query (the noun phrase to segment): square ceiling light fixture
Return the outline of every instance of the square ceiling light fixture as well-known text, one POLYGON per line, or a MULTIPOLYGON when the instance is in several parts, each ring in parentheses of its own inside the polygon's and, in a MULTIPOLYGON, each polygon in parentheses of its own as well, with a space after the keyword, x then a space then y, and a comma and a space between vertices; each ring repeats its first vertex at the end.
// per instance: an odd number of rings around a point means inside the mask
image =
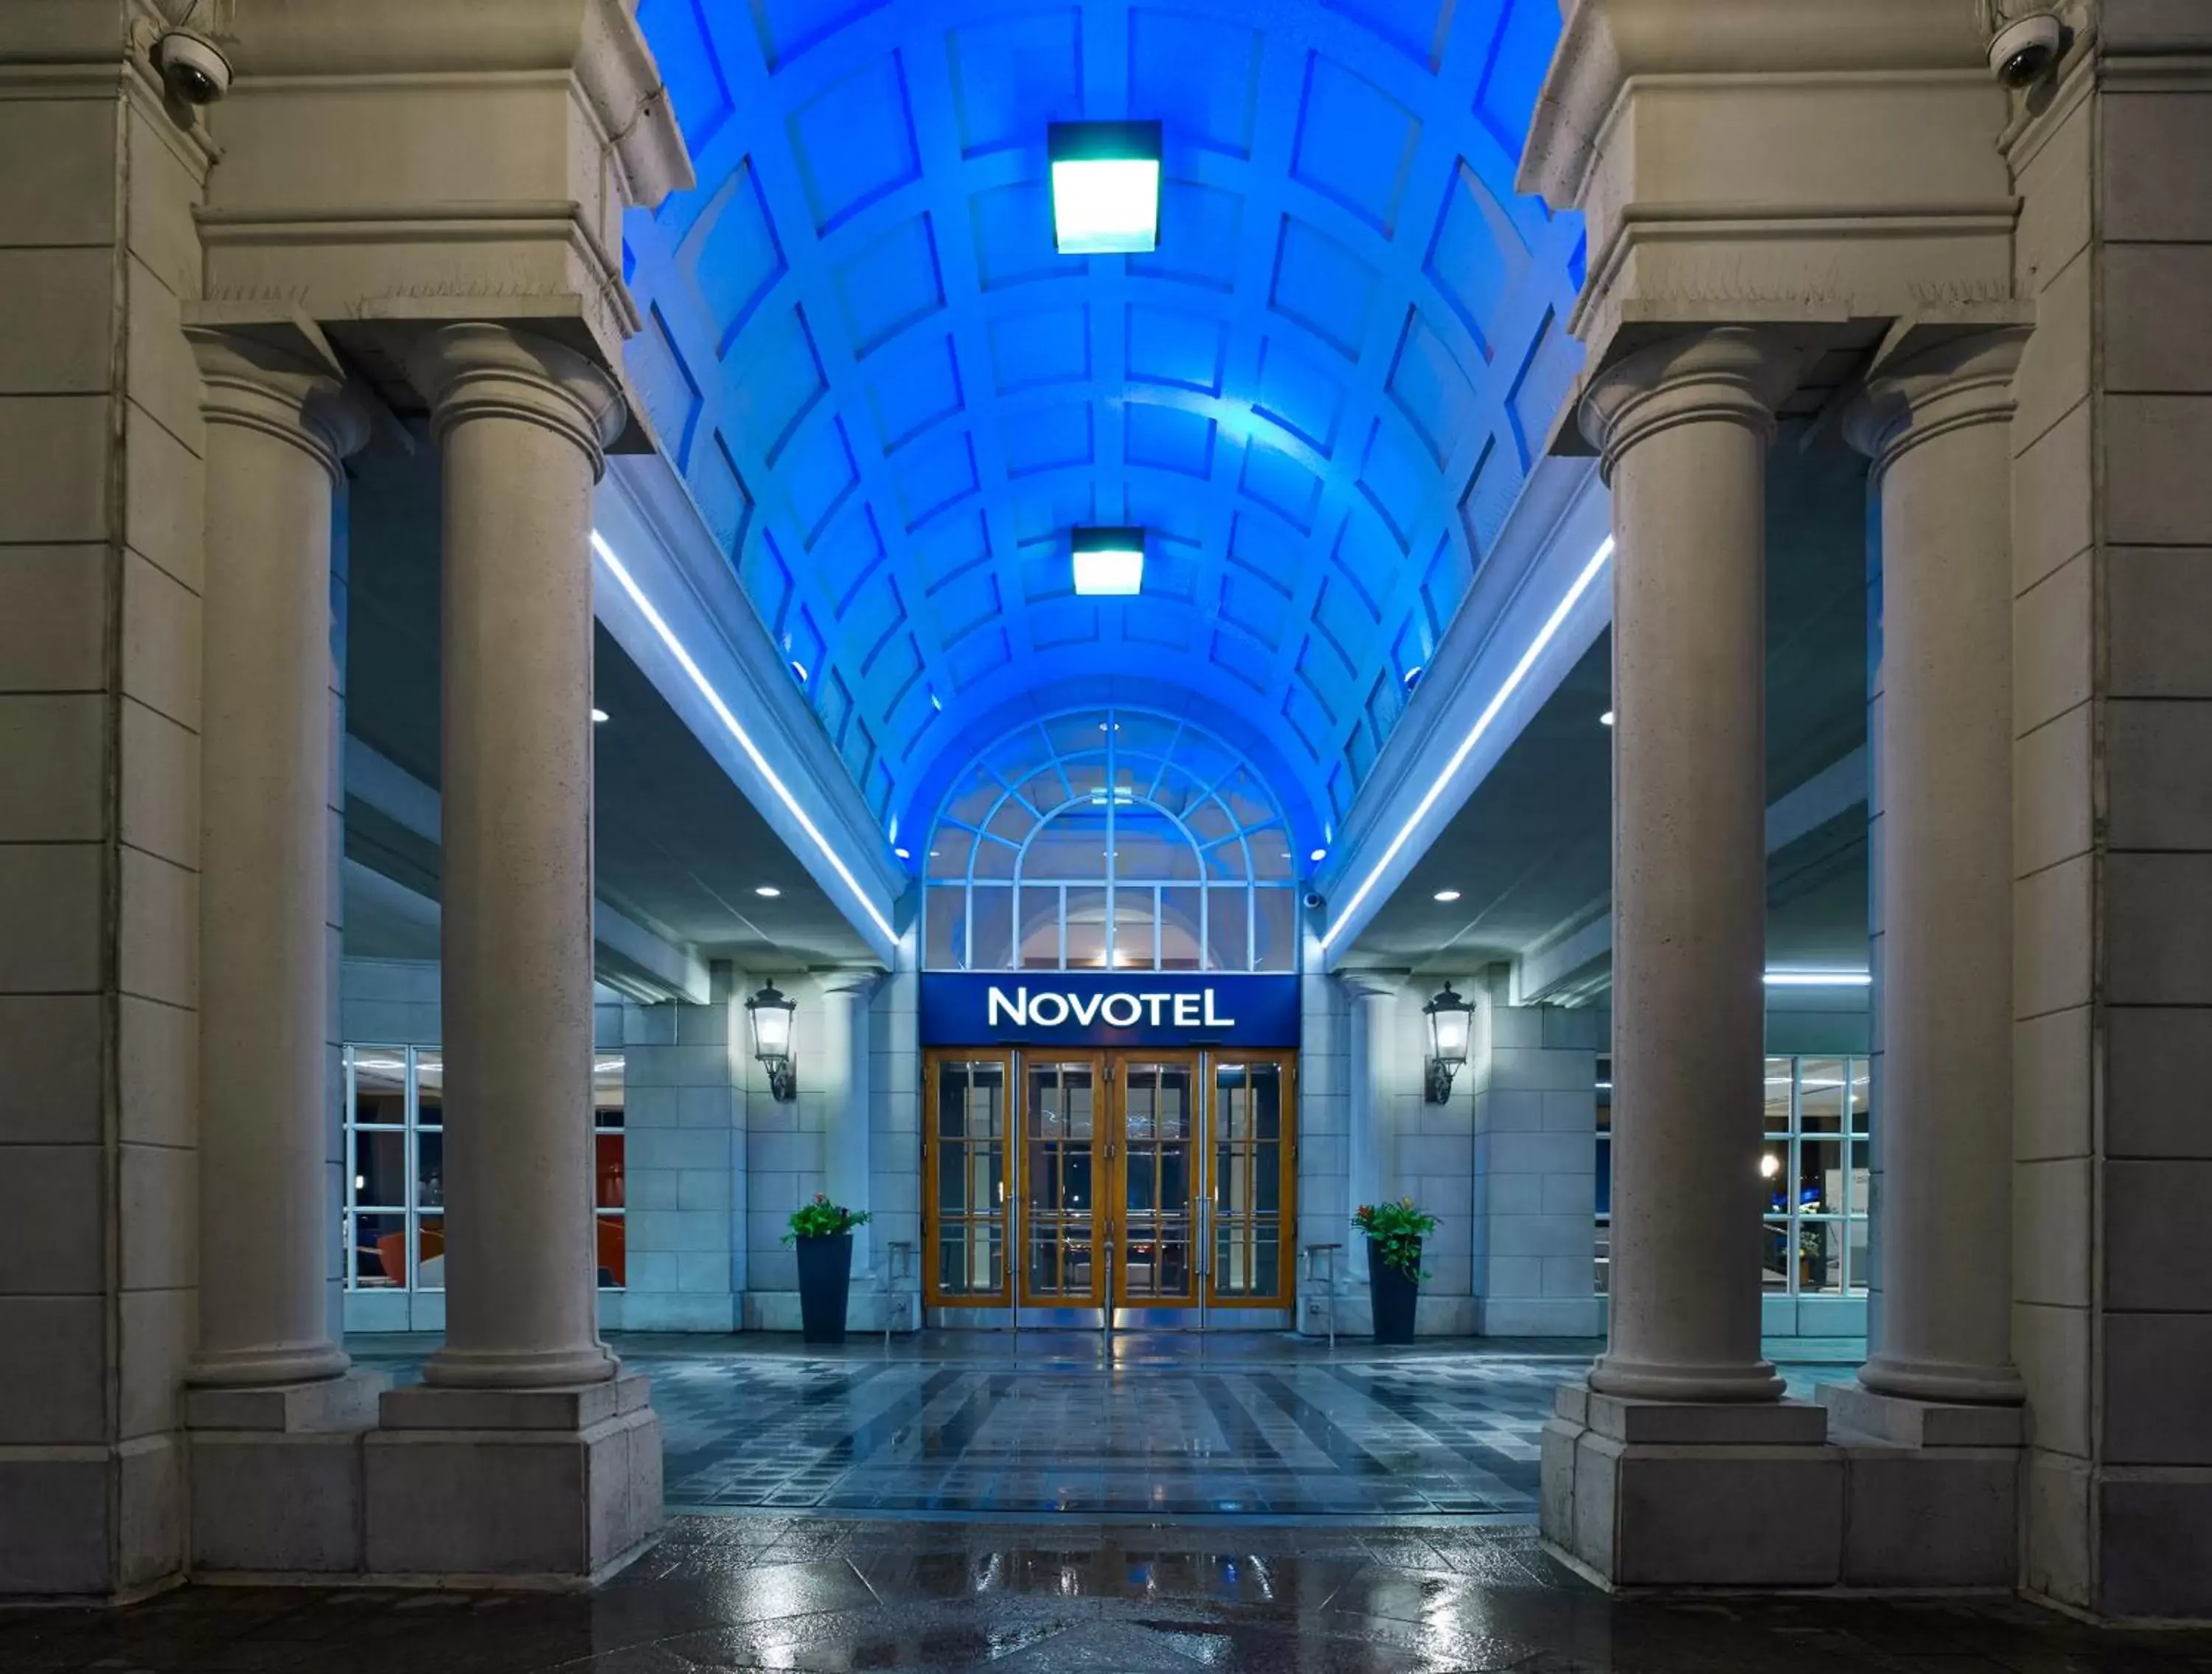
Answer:
POLYGON ((1145 533, 1141 528, 1118 527, 1115 528, 1079 528, 1073 532, 1072 545, 1075 591, 1079 595, 1129 596, 1141 594, 1145 557, 1145 533))
POLYGON ((1157 121, 1059 123, 1049 124, 1048 138, 1056 249, 1061 254, 1150 253, 1157 247, 1160 204, 1161 124, 1157 121))

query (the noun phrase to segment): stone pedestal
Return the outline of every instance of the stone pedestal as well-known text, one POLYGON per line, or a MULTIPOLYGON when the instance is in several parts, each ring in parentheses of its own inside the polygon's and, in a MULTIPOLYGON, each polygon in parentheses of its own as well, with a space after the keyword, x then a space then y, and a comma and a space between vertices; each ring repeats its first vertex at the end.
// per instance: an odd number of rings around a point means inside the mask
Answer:
POLYGON ((489 1389, 419 1386, 386 1392, 381 1401, 382 1427, 366 1440, 366 1568, 378 1578, 436 1577, 442 1585, 467 1582, 582 1588, 608 1578, 653 1541, 662 1524, 662 1442, 646 1378, 634 1374, 568 1388, 489 1389))
POLYGON ((1887 1395, 1854 1384, 1821 1386, 1816 1397, 1829 1415, 1832 1444, 1845 1458, 1848 1513, 1843 1549, 1843 1581, 1848 1587, 1892 1590, 2013 1589, 2018 1565, 2017 1525, 2023 1419, 2019 1407, 1938 1403, 1887 1395))
POLYGON ((1565 1558, 1607 1589, 1834 1586, 1840 1580, 1845 1463, 1840 1451, 1824 1445, 1827 1417, 1820 1409, 1796 1403, 1681 1403, 1613 1397, 1577 1383, 1558 1391, 1556 1415, 1543 1430, 1540 1520, 1544 1538, 1565 1558))
POLYGON ((364 1566, 364 1441, 377 1422, 378 1402, 389 1383, 384 1374, 356 1371, 340 1378, 279 1385, 190 1388, 183 1399, 189 1450, 192 1574, 197 1577, 304 1577, 358 1573, 364 1566))

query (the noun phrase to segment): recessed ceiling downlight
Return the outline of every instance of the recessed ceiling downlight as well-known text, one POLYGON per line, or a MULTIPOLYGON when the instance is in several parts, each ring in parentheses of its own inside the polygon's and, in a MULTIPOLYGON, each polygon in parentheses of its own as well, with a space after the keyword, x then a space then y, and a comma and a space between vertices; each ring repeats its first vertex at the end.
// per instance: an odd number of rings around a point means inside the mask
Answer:
POLYGON ((1448 888, 1437 891, 1434 894, 1433 898, 1436 902, 1447 904, 1458 901, 1462 896, 1462 892, 1455 889, 1448 888))
POLYGON ((778 898, 782 892, 779 887, 770 885, 757 886, 754 892, 757 896, 764 898, 778 898))
POLYGON ((1141 593, 1145 560, 1145 533, 1137 527, 1077 528, 1071 536, 1074 590, 1080 596, 1133 596, 1141 593))
POLYGON ((1051 174, 1055 247, 1061 254, 1145 253, 1157 248, 1161 193, 1161 124, 1155 122, 1054 122, 1048 126, 1048 148, 1051 174))

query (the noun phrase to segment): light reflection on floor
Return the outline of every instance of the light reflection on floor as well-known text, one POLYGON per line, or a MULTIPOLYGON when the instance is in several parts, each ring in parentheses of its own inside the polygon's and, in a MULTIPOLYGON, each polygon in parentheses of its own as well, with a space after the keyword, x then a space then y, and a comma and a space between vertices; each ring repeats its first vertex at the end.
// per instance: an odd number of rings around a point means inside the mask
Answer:
MULTIPOLYGON (((1527 1522, 1534 1517, 1539 1434, 1557 1384, 1580 1373, 1596 1343, 1425 1342, 1407 1349, 1317 1342, 1275 1334, 1207 1337, 1030 1332, 1015 1336, 934 1333, 893 1342, 857 1337, 841 1349, 813 1349, 776 1337, 617 1339, 627 1364, 650 1375, 665 1436, 666 1499, 672 1508, 950 1519, 1400 1523, 1442 1519, 1527 1522)), ((1794 1397, 1807 1398, 1814 1380, 1849 1376, 1859 1344, 1798 1341, 1770 1345, 1785 1361, 1794 1397)), ((356 1339, 358 1357, 400 1349, 392 1369, 407 1375, 422 1345, 356 1339)))

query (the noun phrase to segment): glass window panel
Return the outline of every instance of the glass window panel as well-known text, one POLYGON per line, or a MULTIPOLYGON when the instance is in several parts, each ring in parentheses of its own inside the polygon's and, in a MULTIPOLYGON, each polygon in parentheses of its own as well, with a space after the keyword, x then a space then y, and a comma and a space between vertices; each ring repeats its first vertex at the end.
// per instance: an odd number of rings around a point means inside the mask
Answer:
POLYGON ((354 1180, 353 1203, 368 1208, 402 1208, 407 1204, 406 1136, 403 1129, 363 1129, 353 1135, 354 1180))
POLYGON ((356 1047, 353 1049, 353 1095, 352 1120, 357 1123, 404 1124, 405 1115, 406 1050, 403 1048, 356 1047))
POLYGON ((1024 886, 1018 892, 1019 966, 1024 970, 1058 969, 1061 965, 1060 890, 1057 886, 1024 886))
POLYGON ((925 903, 926 938, 924 960, 925 969, 951 970, 963 968, 965 935, 964 918, 968 893, 963 885, 935 885, 927 890, 925 903))
POLYGON ((1020 861, 1020 871, 1023 880, 1102 880, 1108 875, 1108 817, 1106 810, 1082 807, 1057 815, 1039 831, 1020 861))
POLYGON ((1107 957, 1107 892, 1103 888, 1071 887, 1066 892, 1066 964, 1069 969, 1100 970, 1105 967, 1107 957))
POLYGON ((619 1209, 625 1207, 625 1137, 620 1132, 602 1132, 595 1135, 595 1204, 600 1209, 619 1209))
POLYGON ((1255 880, 1265 881, 1288 881, 1296 878, 1296 866, 1288 836, 1279 825, 1246 834, 1255 880))
POLYGON ((1846 1184, 1848 1194, 1847 1208, 1855 1216, 1864 1217, 1869 1213, 1870 1194, 1871 1142, 1866 1140, 1853 1140, 1850 1145, 1850 1178, 1846 1184))
POLYGON ((1115 876, 1137 880, 1164 881, 1194 880, 1200 875, 1198 854, 1179 827, 1162 815, 1147 809, 1133 808, 1118 811, 1112 849, 1115 876))
POLYGON ((1791 1130, 1793 1073, 1793 1060, 1788 1057, 1771 1058, 1765 1060, 1765 1129, 1769 1133, 1786 1133, 1791 1130))
POLYGON ((1255 952, 1252 969, 1262 971, 1290 971, 1296 969, 1295 915, 1297 894, 1290 889, 1266 888, 1253 891, 1252 900, 1255 924, 1255 952))
POLYGON ((1189 810, 1184 819, 1193 835, 1203 847, 1235 837, 1239 828, 1224 806, 1217 799, 1208 798, 1189 810))
POLYGON ((594 1126, 600 1129, 623 1127, 625 1122, 625 1097, 624 1089, 625 1058, 622 1054, 602 1050, 595 1051, 593 1070, 594 1126))
POLYGON ((946 816, 971 827, 979 826, 1006 789, 994 776, 988 772, 979 772, 945 808, 946 816))
POLYGON ((1171 813, 1180 815, 1185 813, 1194 798, 1200 794, 1199 788, 1187 774, 1172 766, 1166 766, 1158 775, 1150 792, 1150 800, 1171 813))
POLYGON ((1790 1228, 1789 1220, 1770 1219, 1762 1224, 1762 1289, 1769 1294, 1787 1293, 1790 1287, 1792 1263, 1790 1253, 1790 1228))
POLYGON ((1801 1294, 1840 1294, 1844 1287, 1843 1227, 1840 1221, 1807 1220, 1799 1223, 1797 1243, 1798 1288, 1801 1294))
POLYGON ((986 833, 1018 846, 1029 837, 1036 825, 1036 815, 1022 802, 1010 797, 994 811, 983 828, 986 833))
POLYGON ((1020 849, 1016 846, 992 837, 978 839, 973 855, 973 877, 981 880, 1012 880, 1015 874, 1020 858, 1020 849))
POLYGON ((1869 1287, 1872 1276, 1870 1256, 1869 1221, 1862 1218, 1854 1218, 1848 1224, 1846 1230, 1846 1263, 1844 1282, 1849 1290, 1863 1293, 1869 1287))
POLYGON ((1808 1057, 1800 1061, 1800 1129, 1805 1133, 1838 1134, 1844 1131, 1847 1085, 1845 1060, 1808 1057))
POLYGON ((1253 1130, 1255 1137, 1265 1141, 1281 1137, 1282 1072, 1280 1066, 1270 1063, 1253 1066, 1250 1074, 1254 1113, 1253 1130))
POLYGON ((1264 824, 1273 819, 1273 809, 1267 793, 1249 770, 1240 768, 1228 777, 1220 792, 1239 826, 1249 828, 1264 824))
POLYGON ((1114 895, 1113 917, 1114 934, 1113 965, 1118 970, 1150 970, 1156 966, 1155 935, 1156 889, 1144 885, 1117 885, 1114 895))
POLYGON ((1758 1166, 1763 1185, 1766 1209, 1773 1213, 1787 1213, 1790 1202, 1791 1172, 1790 1166, 1790 1143, 1785 1140, 1768 1141, 1762 1149, 1758 1166))
POLYGON ((976 840, 972 831, 945 822, 939 826, 926 857, 926 875, 932 880, 965 879, 969 855, 976 840))
POLYGON ((418 1049, 414 1055, 416 1085, 416 1104, 418 1124, 424 1126, 440 1127, 444 1125, 442 1052, 437 1050, 418 1049))
POLYGON ((598 1283, 600 1288, 623 1288, 626 1284, 626 1220, 620 1214, 601 1214, 596 1219, 598 1283))
POLYGON ((1021 795, 1042 813, 1048 814, 1069 800, 1070 790, 1066 781, 1055 768, 1034 774, 1021 784, 1021 795))
POLYGON ((1106 742, 1113 720, 1105 711, 1081 711, 1054 718, 1045 724, 1044 729, 1053 753, 1066 756, 1101 748, 1106 742))
POLYGON ((1170 971, 1196 971, 1201 967, 1201 892, 1194 887, 1164 887, 1159 892, 1160 968, 1170 971))
POLYGON ((420 1131, 416 1141, 417 1167, 417 1193, 415 1204, 421 1208, 436 1209, 443 1208, 442 1129, 420 1131))
POLYGON ((1869 1129, 1871 1111, 1871 1078, 1869 1060, 1862 1058, 1848 1060, 1849 1068, 1851 1128, 1854 1132, 1864 1133, 1869 1129))
POLYGON ((1207 878, 1214 881, 1242 881, 1248 874, 1246 846, 1242 837, 1232 837, 1217 843, 1205 850, 1207 878))
POLYGON ((1800 1141, 1796 1197, 1801 1214, 1840 1214, 1844 1208, 1841 1141, 1808 1138, 1800 1141))
POLYGON ((406 1285, 406 1214, 396 1212, 380 1214, 359 1214, 350 1217, 349 1271, 352 1284, 358 1288, 398 1288, 406 1285))
POLYGON ((418 1217, 416 1233, 416 1286, 418 1290, 441 1290, 444 1288, 445 1248, 444 1222, 441 1214, 418 1217))
POLYGON ((967 969, 979 971, 1004 971, 1012 965, 1013 891, 1005 887, 976 887, 972 892, 970 905, 971 942, 968 951, 967 969))
POLYGON ((1248 892, 1242 887, 1213 887, 1207 890, 1206 968, 1212 971, 1243 971, 1250 969, 1247 916, 1248 892))

